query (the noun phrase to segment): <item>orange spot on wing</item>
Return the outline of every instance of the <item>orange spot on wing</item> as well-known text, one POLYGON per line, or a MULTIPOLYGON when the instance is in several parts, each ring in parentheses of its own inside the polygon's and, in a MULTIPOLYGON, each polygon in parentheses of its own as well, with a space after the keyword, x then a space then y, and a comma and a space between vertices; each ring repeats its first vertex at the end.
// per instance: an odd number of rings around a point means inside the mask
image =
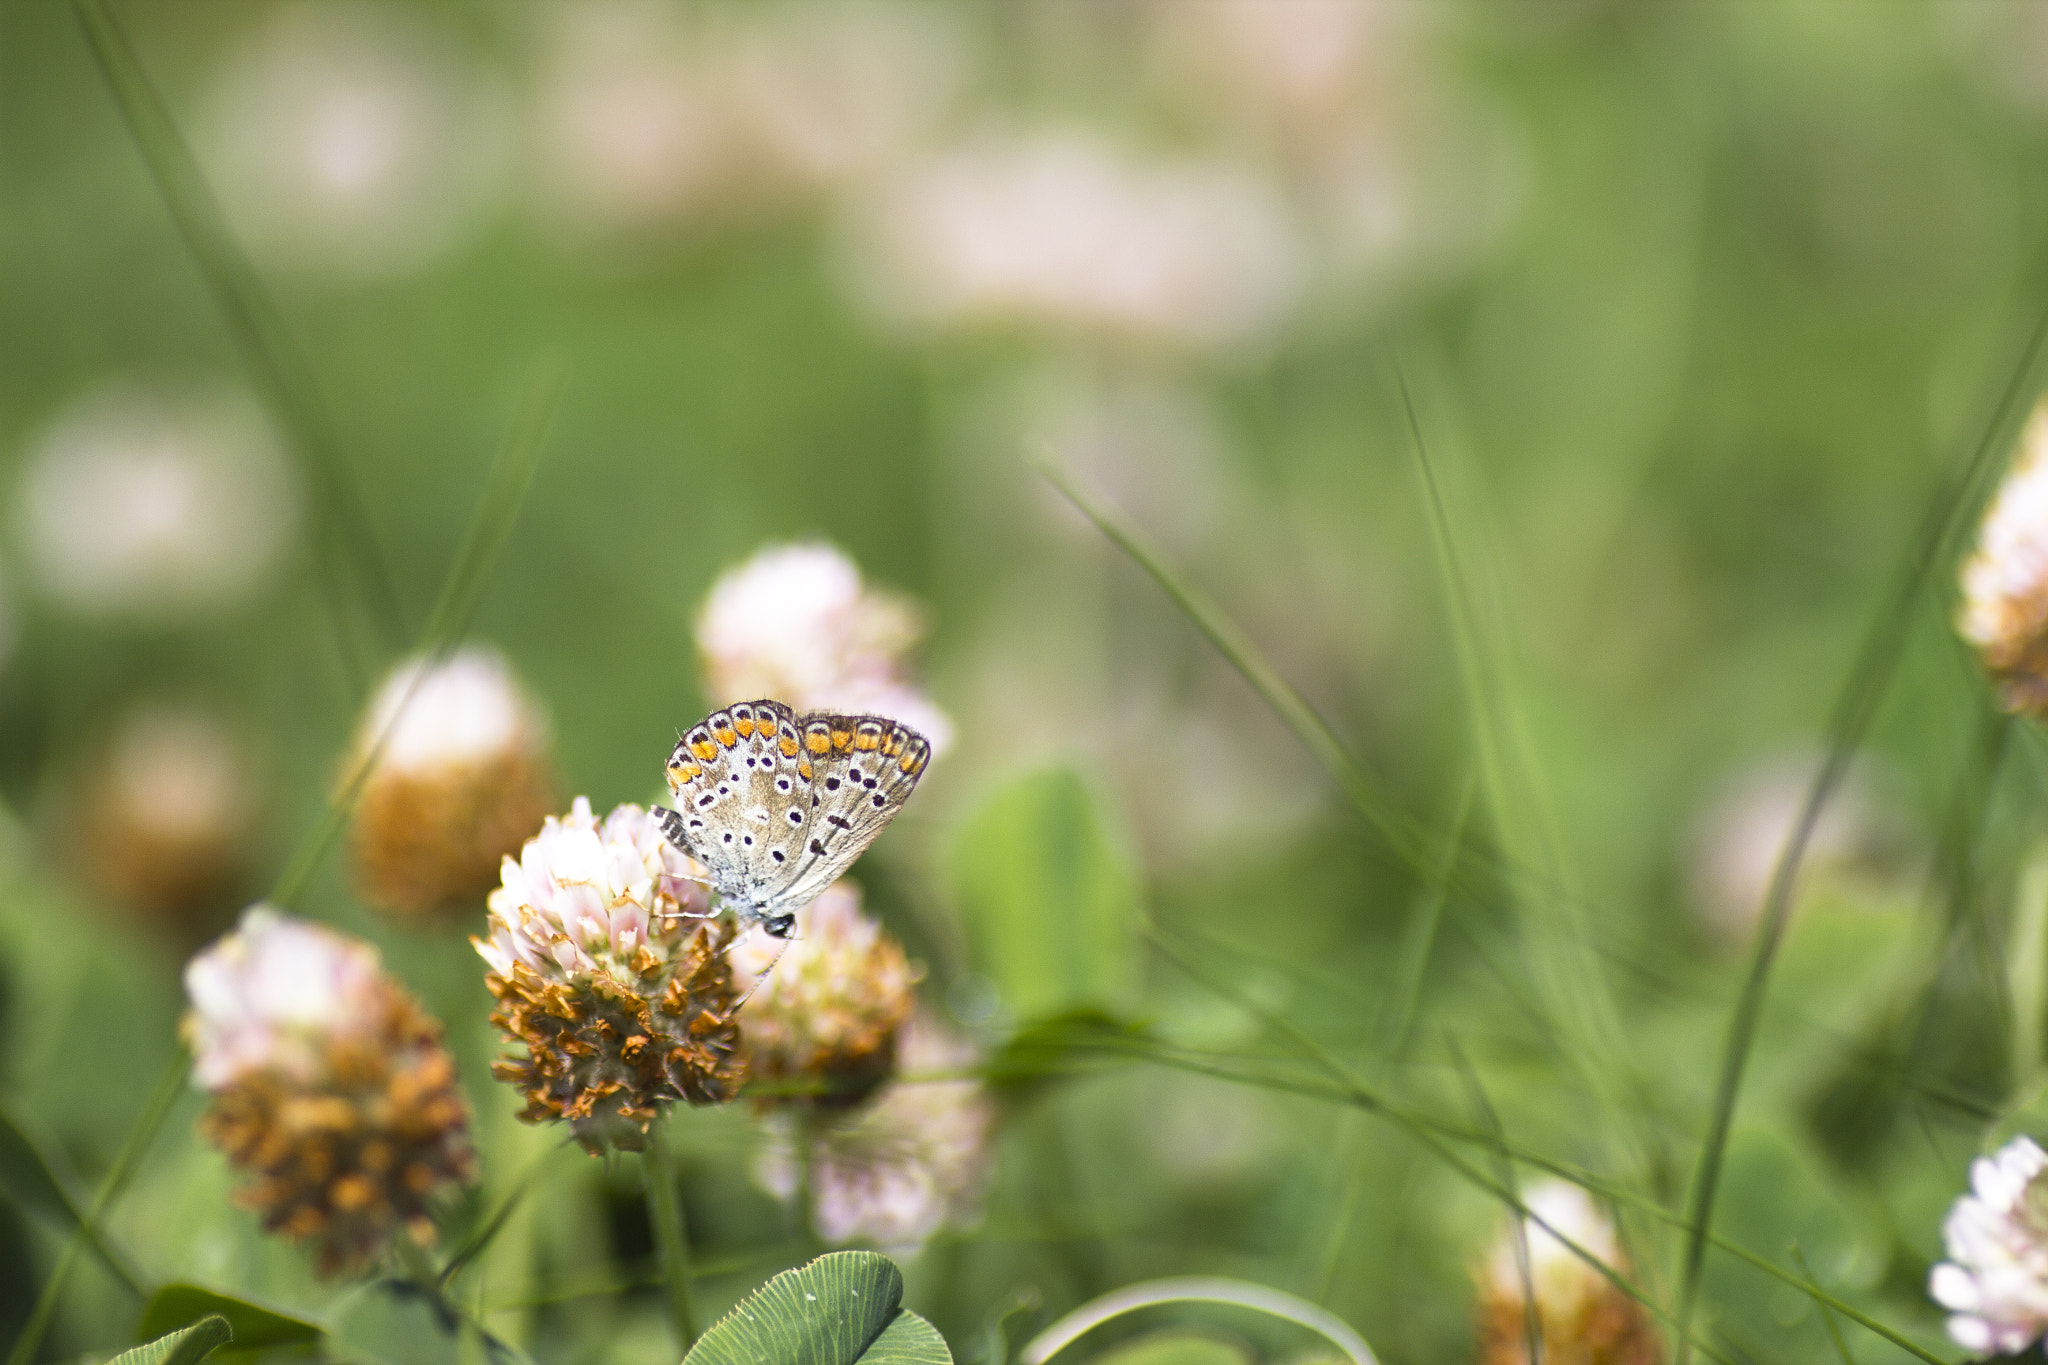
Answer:
POLYGON ((798 765, 798 770, 800 775, 804 780, 809 781, 813 776, 813 769, 808 760, 801 760, 798 765))
POLYGON ((765 715, 757 717, 755 723, 760 733, 766 737, 774 737, 777 732, 777 721, 765 715))
POLYGON ((920 755, 913 751, 904 754, 899 763, 900 768, 904 773, 915 774, 922 765, 922 759, 920 755))
POLYGON ((784 735, 778 742, 778 746, 783 757, 794 757, 798 754, 800 746, 795 737, 784 735))
POLYGON ((806 733, 805 740, 805 746, 812 754, 823 754, 831 748, 832 740, 828 733, 821 731, 815 731, 806 733))
POLYGON ((754 723, 749 719, 742 718, 735 721, 734 727, 741 738, 750 737, 754 729, 754 723))
POLYGON ((882 741, 879 735, 871 733, 856 734, 852 747, 863 752, 870 751, 880 747, 882 741))
POLYGON ((713 732, 719 744, 726 748, 733 748, 738 743, 738 736, 732 728, 723 728, 713 732))
POLYGON ((702 762, 709 762, 718 754, 718 746, 710 740, 704 740, 690 746, 691 753, 702 762))
POLYGON ((852 747, 853 735, 850 730, 833 730, 830 736, 831 745, 836 752, 846 752, 852 747))

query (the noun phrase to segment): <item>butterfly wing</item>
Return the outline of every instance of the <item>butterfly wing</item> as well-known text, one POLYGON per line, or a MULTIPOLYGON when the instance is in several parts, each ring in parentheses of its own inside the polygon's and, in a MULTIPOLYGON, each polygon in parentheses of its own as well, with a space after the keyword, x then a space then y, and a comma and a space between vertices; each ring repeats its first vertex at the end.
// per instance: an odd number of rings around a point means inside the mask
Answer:
POLYGON ((716 711, 685 734, 670 757, 667 773, 678 815, 667 827, 671 837, 706 866, 720 896, 742 913, 775 914, 794 910, 815 897, 864 851, 907 799, 930 757, 927 741, 906 727, 880 717, 813 714, 800 716, 779 702, 761 699, 716 711))
POLYGON ((929 743, 910 728, 885 718, 814 713, 802 717, 801 746, 812 767, 810 820, 799 860, 782 895, 789 909, 809 902, 841 875, 876 838, 908 800, 929 760, 929 743))

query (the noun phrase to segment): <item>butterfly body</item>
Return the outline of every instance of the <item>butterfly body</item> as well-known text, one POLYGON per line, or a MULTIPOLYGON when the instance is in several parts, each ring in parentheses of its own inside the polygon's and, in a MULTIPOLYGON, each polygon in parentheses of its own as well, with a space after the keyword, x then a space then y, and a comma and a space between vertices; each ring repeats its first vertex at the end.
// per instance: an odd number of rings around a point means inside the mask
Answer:
POLYGON ((704 865, 713 888, 745 929, 759 923, 770 936, 788 938, 796 912, 836 880, 883 829, 910 796, 929 759, 929 744, 912 729, 882 717, 796 712, 780 702, 759 699, 714 711, 679 740, 668 761, 667 776, 676 808, 659 812, 666 836, 704 865))

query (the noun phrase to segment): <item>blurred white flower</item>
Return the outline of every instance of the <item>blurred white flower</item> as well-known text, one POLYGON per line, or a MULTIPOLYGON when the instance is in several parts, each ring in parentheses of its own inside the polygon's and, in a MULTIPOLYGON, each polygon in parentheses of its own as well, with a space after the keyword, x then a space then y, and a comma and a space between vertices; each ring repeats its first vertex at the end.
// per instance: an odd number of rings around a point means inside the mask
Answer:
MULTIPOLYGON (((1721 782, 1694 821, 1687 871, 1691 902, 1708 929, 1723 939, 1744 940, 1754 927, 1778 863, 1797 824, 1823 760, 1819 755, 1797 754, 1772 758, 1737 769, 1721 782)), ((1853 764, 1831 795, 1808 837, 1799 876, 1809 886, 1817 879, 1875 888, 1895 877, 1911 864, 1913 837, 1904 815, 1886 800, 1880 774, 1867 759, 1853 764)))
POLYGON ((466 646, 435 666, 417 658, 395 669, 373 700, 358 736, 365 747, 381 738, 380 764, 398 769, 424 769, 487 758, 513 748, 530 746, 541 725, 537 711, 498 652, 484 646, 466 646))
POLYGON ((769 546, 718 578, 696 621, 695 639, 702 657, 707 692, 715 704, 758 698, 781 700, 801 712, 821 710, 877 715, 903 722, 925 736, 937 756, 951 743, 952 723, 907 677, 907 655, 923 633, 919 613, 909 601, 865 584, 855 563, 828 544, 769 546))
POLYGON ((382 986, 381 961, 375 947, 315 924, 283 916, 261 903, 246 911, 237 929, 190 960, 183 974, 191 1008, 185 1027, 199 1085, 215 1091, 253 1068, 276 1069, 301 1081, 313 1078, 324 1064, 325 1049, 335 1038, 376 1025, 373 1005, 382 986))
POLYGON ((962 88, 968 57, 956 7, 891 0, 804 0, 759 8, 751 24, 733 33, 729 81, 741 156, 753 175, 796 189, 838 189, 891 163, 925 138, 941 122, 962 88))
POLYGON ((1975 551, 1962 570, 1963 599, 1956 626, 1964 639, 1977 648, 2009 711, 2048 715, 2048 401, 2036 407, 2022 436, 2018 457, 1986 511, 1975 551))
POLYGON ((372 904, 408 916, 472 903, 497 883, 500 863, 534 833, 553 805, 547 726, 499 653, 481 646, 468 646, 436 665, 414 658, 395 669, 371 703, 358 730, 348 771, 374 758, 376 763, 358 798, 351 827, 358 881, 372 904))
POLYGON ((116 382, 88 392, 60 413, 29 450, 14 519, 28 568, 44 594, 80 614, 167 614, 225 605, 245 595, 274 563, 292 535, 299 509, 296 487, 270 428, 252 401, 238 389, 171 389, 116 382))
POLYGON ((696 218, 728 217, 830 194, 894 161, 925 137, 955 100, 965 67, 965 42, 951 8, 902 0, 789 0, 716 14, 682 15, 676 8, 633 0, 601 0, 549 10, 541 94, 536 109, 539 174, 547 206, 566 227, 605 230, 671 227, 696 218))
POLYGON ((1287 184, 1319 275, 1343 300, 1386 291, 1405 279, 1470 261, 1503 229, 1525 185, 1523 162, 1506 119, 1454 80, 1428 40, 1436 18, 1431 7, 1406 0, 1156 0, 1145 9, 1152 47, 1193 116, 1213 123, 1226 140, 1255 147, 1278 167, 1287 184))
POLYGON ((862 910, 859 887, 843 880, 832 885, 800 912, 797 933, 785 943, 756 932, 741 940, 732 952, 735 986, 746 1000, 743 1035, 752 1079, 792 1079, 813 1082, 823 1089, 789 1097, 842 1106, 859 1102, 886 1078, 895 1064, 898 1035, 916 1005, 914 986, 922 972, 908 961, 900 944, 862 910))
POLYGON ((202 913, 229 893, 246 859, 258 803, 257 781, 243 747, 230 727, 212 713, 189 706, 158 704, 138 708, 123 719, 86 774, 82 803, 71 840, 75 858, 85 875, 115 900, 169 919, 180 920, 202 913))
POLYGON ((1929 1280, 1932 1297, 1954 1313, 1947 1326, 1951 1337, 1971 1352, 2019 1355, 2048 1332, 2048 1181, 2042 1180, 2048 1157, 2036 1143, 2023 1135, 1971 1165, 1972 1192, 1958 1198, 1943 1228, 1949 1260, 1934 1267, 1929 1280))
POLYGON ((226 62, 198 126, 198 150, 233 226, 254 251, 272 264, 370 277, 401 275, 427 263, 475 228, 509 167, 509 121, 504 96, 429 19, 427 10, 383 0, 302 0, 273 10, 226 62))
MULTIPOLYGON (((1608 1283, 1548 1229, 1553 1229, 1604 1263, 1614 1266, 1620 1249, 1611 1222, 1581 1187, 1549 1178, 1523 1191, 1523 1205, 1548 1228, 1531 1219, 1524 1222, 1531 1280, 1537 1299, 1546 1308, 1569 1314, 1608 1283)), ((1492 1293, 1520 1300, 1523 1291, 1512 1235, 1505 1232, 1492 1247, 1485 1266, 1486 1285, 1492 1293)))
POLYGON ((385 972, 372 945, 258 905, 246 911, 237 929, 191 960, 184 976, 191 1008, 183 1022, 199 1085, 211 1096, 199 1130, 252 1180, 236 1192, 236 1202, 259 1213, 267 1230, 313 1246, 322 1275, 364 1266, 400 1234, 425 1247, 437 1238, 432 1208, 457 1187, 475 1181, 475 1160, 468 1136, 468 1110, 438 1024, 385 972))
POLYGON ((639 805, 621 805, 600 823, 582 796, 565 817, 550 816, 516 860, 504 859, 501 888, 489 896, 490 941, 470 940, 490 969, 485 981, 499 1005, 491 1020, 525 1055, 500 1059, 493 1074, 520 1089, 528 1104, 521 1117, 530 1122, 566 1121, 588 1149, 642 1146, 647 1126, 668 1102, 717 1103, 732 1099, 742 1078, 727 919, 708 921, 709 899, 701 867, 665 839, 657 821, 639 805))
MULTIPOLYGON (((894 1082, 861 1108, 846 1116, 803 1115, 786 1108, 772 1111, 763 1122, 765 1140, 755 1162, 754 1176, 764 1189, 786 1201, 795 1197, 804 1176, 796 1146, 806 1142, 812 1222, 819 1237, 832 1244, 867 1242, 899 1255, 912 1255, 940 1228, 973 1221, 988 1171, 993 1105, 977 1080, 908 1080, 894 1082)), ((974 1049, 919 1014, 905 1026, 898 1066, 908 1076, 966 1068, 976 1061, 974 1049)))
POLYGON ((1612 1222, 1580 1187, 1550 1178, 1523 1191, 1522 1202, 1533 1216, 1521 1224, 1529 1263, 1526 1295, 1512 1224, 1495 1239, 1480 1273, 1480 1360, 1483 1365, 1528 1365, 1526 1307, 1531 1298, 1537 1310, 1546 1359, 1580 1365, 1657 1365, 1663 1358, 1659 1337, 1643 1309, 1560 1240, 1560 1235, 1603 1264, 1625 1274, 1626 1261, 1612 1222))
POLYGON ((1144 160, 1083 134, 1042 133, 1017 139, 988 138, 954 147, 885 184, 855 217, 850 234, 851 267, 859 296, 884 318, 927 327, 1023 326, 1075 331, 1176 347, 1217 348, 1256 341, 1272 330, 1296 299, 1302 282, 1300 248, 1286 209, 1273 187, 1255 174, 1227 163, 1184 159, 1144 160))
POLYGON ((548 9, 543 76, 536 107, 536 164, 545 205, 568 227, 645 228, 681 220, 712 202, 727 138, 712 76, 677 8, 647 0, 598 0, 548 9))
POLYGON ((1391 66, 1396 66, 1405 17, 1414 6, 1395 0, 1155 0, 1149 12, 1168 60, 1251 114, 1293 130, 1326 126, 1351 115, 1362 101, 1384 97, 1391 66))

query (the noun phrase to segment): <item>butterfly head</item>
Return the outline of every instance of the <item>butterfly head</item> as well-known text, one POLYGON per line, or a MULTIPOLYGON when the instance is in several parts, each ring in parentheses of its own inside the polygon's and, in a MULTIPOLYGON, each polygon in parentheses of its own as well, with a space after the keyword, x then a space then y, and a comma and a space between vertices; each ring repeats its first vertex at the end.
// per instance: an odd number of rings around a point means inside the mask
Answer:
POLYGON ((774 938, 786 940, 790 938, 795 924, 795 915, 789 911, 764 917, 761 922, 764 932, 774 938))

